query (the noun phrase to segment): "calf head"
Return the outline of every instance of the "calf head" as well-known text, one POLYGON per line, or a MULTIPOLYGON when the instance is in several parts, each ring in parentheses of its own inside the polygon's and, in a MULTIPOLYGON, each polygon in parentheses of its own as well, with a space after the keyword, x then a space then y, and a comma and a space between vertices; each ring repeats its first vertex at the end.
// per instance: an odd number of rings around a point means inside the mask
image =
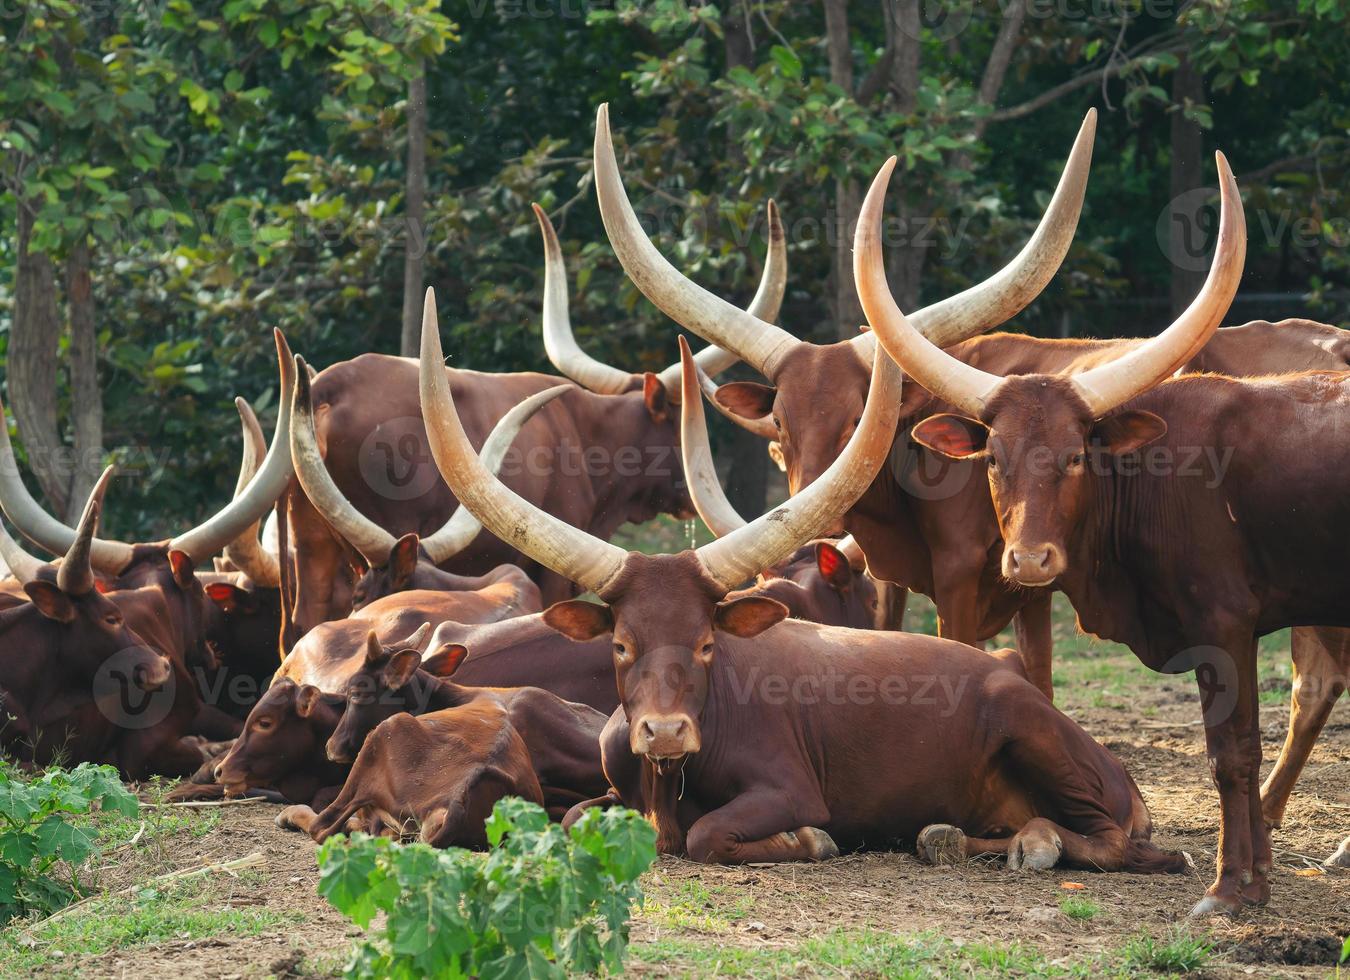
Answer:
POLYGON ((312 685, 299 685, 287 678, 274 683, 251 710, 241 733, 230 750, 215 768, 215 779, 225 787, 227 795, 238 795, 252 787, 272 787, 289 775, 312 766, 315 759, 322 758, 322 746, 339 721, 342 699, 337 696, 324 694, 312 685))
MULTIPOLYGON (((455 495, 499 538, 601 598, 603 605, 575 599, 556 604, 544 612, 545 623, 577 641, 611 635, 620 698, 630 725, 630 748, 663 768, 702 747, 705 711, 716 700, 718 635, 753 638, 782 620, 789 612, 781 603, 760 595, 729 597, 731 591, 788 556, 838 518, 870 484, 891 448, 900 391, 900 374, 883 355, 874 359, 871 387, 860 425, 843 453, 816 483, 768 514, 694 551, 654 556, 626 552, 535 508, 501 484, 476 456, 460 422, 444 371, 433 294, 429 289, 424 314, 420 379, 422 404, 433 458, 455 495)), ((685 397, 698 386, 687 345, 683 347, 685 397)))
POLYGON ((1002 572, 1010 581, 1027 586, 1047 585, 1068 570, 1072 539, 1091 510, 1098 475, 1113 457, 1140 449, 1166 433, 1166 422, 1151 412, 1116 408, 1173 373, 1202 347, 1225 316, 1241 278, 1246 238, 1240 195, 1224 156, 1217 154, 1221 201, 1219 235, 1211 271, 1197 298, 1164 333, 1105 364, 1070 376, 1029 375, 1000 378, 955 359, 929 342, 901 317, 886 284, 880 241, 880 226, 885 190, 894 161, 888 162, 874 180, 861 212, 855 245, 856 276, 861 303, 882 345, 909 376, 966 414, 936 414, 915 426, 912 438, 934 451, 953 458, 984 458, 992 497, 1004 544, 1002 572))
MULTIPOLYGON (((431 628, 429 623, 404 640, 384 646, 374 631, 368 633, 364 658, 360 667, 349 676, 341 692, 345 702, 341 716, 326 744, 326 754, 330 761, 347 764, 352 763, 369 733, 383 721, 401 712, 420 714, 426 710, 430 675, 419 675, 422 665, 422 647, 431 628)), ((434 653, 438 676, 450 676, 468 653, 465 647, 457 644, 446 644, 434 653)))

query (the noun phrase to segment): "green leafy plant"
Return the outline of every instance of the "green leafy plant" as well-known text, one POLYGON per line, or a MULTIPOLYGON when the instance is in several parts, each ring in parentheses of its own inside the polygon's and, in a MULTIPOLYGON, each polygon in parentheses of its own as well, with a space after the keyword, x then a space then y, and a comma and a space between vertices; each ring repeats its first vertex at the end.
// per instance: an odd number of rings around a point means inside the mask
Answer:
POLYGON ((71 816, 88 813, 100 804, 103 810, 133 816, 140 810, 136 798, 123 787, 114 768, 84 763, 71 770, 51 769, 33 778, 0 760, 0 921, 31 912, 49 912, 65 905, 82 890, 74 869, 97 851, 98 827, 70 821, 71 816))
POLYGON ((1095 917, 1101 910, 1100 904, 1089 898, 1074 896, 1066 896, 1060 900, 1059 905, 1061 911, 1068 917, 1077 921, 1088 921, 1095 917))
POLYGON ((387 915, 382 935, 358 943, 345 970, 348 977, 552 977, 621 969, 627 947, 629 912, 643 898, 636 879, 655 861, 655 830, 639 814, 627 809, 590 810, 567 832, 549 821, 544 809, 513 797, 499 801, 486 825, 490 850, 485 856, 457 848, 438 850, 421 843, 402 844, 361 834, 330 839, 318 850, 319 894, 364 929, 381 910, 387 915))

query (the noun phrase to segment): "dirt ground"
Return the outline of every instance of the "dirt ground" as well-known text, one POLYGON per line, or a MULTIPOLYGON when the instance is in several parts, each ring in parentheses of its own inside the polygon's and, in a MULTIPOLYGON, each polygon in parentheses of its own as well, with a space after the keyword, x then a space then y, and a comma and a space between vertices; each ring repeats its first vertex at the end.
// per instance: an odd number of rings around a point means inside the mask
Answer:
MULTIPOLYGON (((705 975, 722 961, 680 953, 690 948, 728 952, 787 949, 839 931, 943 937, 950 944, 978 943, 1032 950, 1053 965, 1079 964, 1119 948, 1140 933, 1165 937, 1200 895, 1211 877, 1217 838, 1217 797, 1208 774, 1191 679, 1154 676, 1118 652, 1088 650, 1060 659, 1057 674, 1060 705, 1122 758, 1138 782, 1153 812, 1158 843, 1190 852, 1199 868, 1188 876, 1146 876, 1057 871, 1015 875, 996 863, 934 869, 901 852, 851 855, 817 866, 707 867, 664 857, 645 879, 647 907, 634 918, 631 972, 645 975, 705 975), (1101 910, 1087 921, 1071 920, 1058 906, 1066 894, 1090 898, 1101 910), (1066 880, 1086 886, 1066 892, 1066 880)), ((267 862, 257 878, 230 899, 291 912, 299 921, 257 936, 171 941, 87 958, 70 965, 81 977, 231 977, 325 975, 337 970, 356 930, 317 896, 314 846, 306 837, 274 829, 275 805, 252 804, 220 808, 218 824, 207 834, 172 842, 171 863, 186 867, 261 851, 267 862)), ((1350 831, 1350 712, 1343 703, 1315 752, 1275 840, 1277 863, 1271 905, 1234 921, 1215 919, 1186 926, 1215 943, 1203 973, 1210 976, 1328 976, 1350 927, 1350 872, 1310 872, 1350 831)), ((1289 660, 1267 654, 1262 715, 1267 767, 1278 752, 1289 714, 1281 692, 1289 660)), ((847 974, 848 970, 817 970, 805 961, 787 972, 847 974)))

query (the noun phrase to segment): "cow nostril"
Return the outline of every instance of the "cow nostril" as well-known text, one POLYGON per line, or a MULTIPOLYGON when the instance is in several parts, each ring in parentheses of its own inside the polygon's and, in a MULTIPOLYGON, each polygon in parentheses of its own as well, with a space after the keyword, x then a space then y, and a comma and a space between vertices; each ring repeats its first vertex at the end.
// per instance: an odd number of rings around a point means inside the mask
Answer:
POLYGON ((212 771, 213 777, 217 782, 221 781, 223 775, 224 763, 222 762, 215 766, 212 771))

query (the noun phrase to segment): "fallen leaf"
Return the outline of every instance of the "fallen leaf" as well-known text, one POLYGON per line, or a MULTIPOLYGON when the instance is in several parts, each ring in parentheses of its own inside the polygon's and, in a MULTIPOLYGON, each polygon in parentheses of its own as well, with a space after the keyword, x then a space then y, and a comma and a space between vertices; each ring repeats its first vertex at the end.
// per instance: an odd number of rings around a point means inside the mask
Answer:
POLYGON ((1293 873, 1297 876, 1304 877, 1315 877, 1322 876, 1326 873, 1320 869, 1312 867, 1295 870, 1293 873))
POLYGON ((1061 889, 1068 890, 1082 890, 1086 888, 1085 884, 1069 881, 1065 881, 1060 884, 1061 889))

